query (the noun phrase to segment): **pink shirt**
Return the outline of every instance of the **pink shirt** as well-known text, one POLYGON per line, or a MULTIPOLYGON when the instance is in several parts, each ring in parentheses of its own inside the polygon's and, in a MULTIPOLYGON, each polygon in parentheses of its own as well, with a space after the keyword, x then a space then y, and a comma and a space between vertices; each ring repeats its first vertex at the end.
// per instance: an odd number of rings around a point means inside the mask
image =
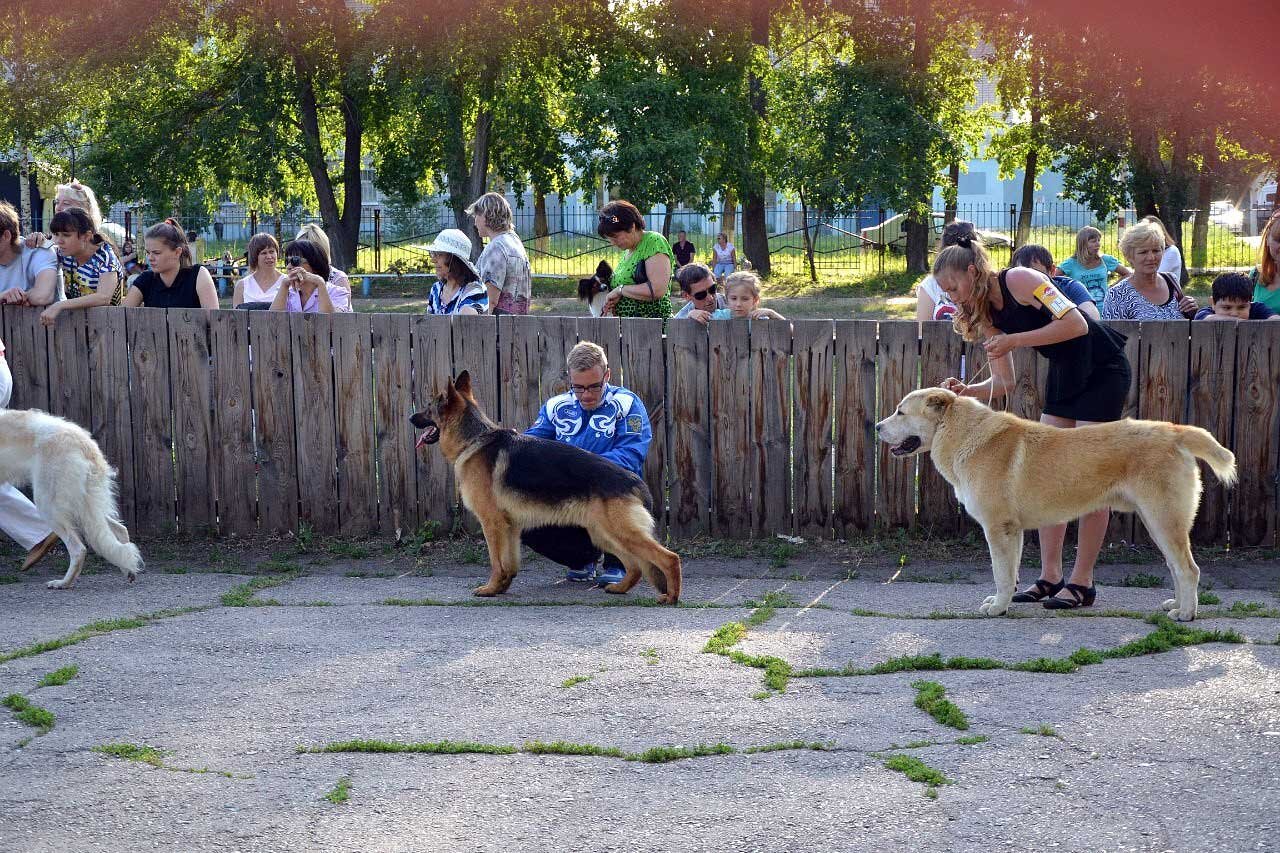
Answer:
MULTIPOLYGON (((301 302, 300 297, 295 289, 290 288, 286 299, 285 308, 286 312, 301 313, 319 313, 319 306, 318 289, 312 293, 304 306, 301 302)), ((326 284, 327 291, 334 308, 334 313, 352 313, 349 289, 330 283, 326 284)))

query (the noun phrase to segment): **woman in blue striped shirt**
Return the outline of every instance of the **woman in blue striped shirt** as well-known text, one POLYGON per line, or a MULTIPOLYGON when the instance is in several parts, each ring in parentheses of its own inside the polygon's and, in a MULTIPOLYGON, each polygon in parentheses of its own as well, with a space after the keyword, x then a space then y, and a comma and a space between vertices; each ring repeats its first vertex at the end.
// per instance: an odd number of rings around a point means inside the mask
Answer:
POLYGON ((484 314, 488 312, 488 291, 480 279, 477 269, 470 259, 472 243, 465 233, 457 229, 445 229, 427 249, 431 255, 437 278, 429 293, 429 313, 439 315, 484 314))

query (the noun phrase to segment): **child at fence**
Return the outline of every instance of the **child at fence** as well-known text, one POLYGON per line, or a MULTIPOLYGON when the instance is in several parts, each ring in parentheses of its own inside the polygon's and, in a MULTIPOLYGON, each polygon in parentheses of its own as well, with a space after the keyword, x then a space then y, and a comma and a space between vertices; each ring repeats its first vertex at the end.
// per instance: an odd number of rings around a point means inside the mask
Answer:
POLYGON ((761 281, 755 273, 750 271, 740 271, 727 276, 724 287, 727 308, 716 309, 712 314, 712 319, 771 319, 786 320, 781 314, 771 309, 760 307, 761 281))
POLYGON ((1133 272, 1118 259, 1112 256, 1100 253, 1102 234, 1100 230, 1090 226, 1086 226, 1077 232, 1075 253, 1061 262, 1058 268, 1061 274, 1077 281, 1084 285, 1096 305, 1101 306, 1109 287, 1110 276, 1114 273, 1125 279, 1133 272))
POLYGON ((1255 285, 1249 276, 1238 273, 1225 273, 1216 277, 1212 284, 1211 295, 1211 305, 1197 312, 1194 319, 1199 320, 1280 320, 1280 315, 1274 312, 1263 303, 1251 299, 1255 285))

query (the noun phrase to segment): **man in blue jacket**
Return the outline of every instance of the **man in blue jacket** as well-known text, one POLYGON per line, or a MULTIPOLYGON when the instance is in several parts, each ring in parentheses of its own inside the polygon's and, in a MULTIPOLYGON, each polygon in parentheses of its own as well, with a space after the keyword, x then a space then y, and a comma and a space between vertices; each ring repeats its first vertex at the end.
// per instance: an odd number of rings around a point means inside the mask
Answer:
MULTIPOLYGON (((628 389, 609 384, 610 372, 604 350, 595 343, 583 341, 574 347, 566 358, 571 391, 549 399, 540 410, 536 421, 526 434, 567 443, 599 455, 640 476, 652 435, 648 414, 642 401, 628 389)), ((598 574, 595 568, 602 554, 592 543, 585 527, 568 526, 525 529, 521 541, 536 552, 568 568, 567 580, 583 582, 594 580, 601 586, 622 581, 626 571, 616 557, 606 554, 598 574)))

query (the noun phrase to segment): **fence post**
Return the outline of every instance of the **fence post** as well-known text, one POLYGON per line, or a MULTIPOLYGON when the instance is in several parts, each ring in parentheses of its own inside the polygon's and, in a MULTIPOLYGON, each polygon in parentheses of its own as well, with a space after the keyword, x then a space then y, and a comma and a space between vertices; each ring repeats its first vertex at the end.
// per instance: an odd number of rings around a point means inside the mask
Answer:
POLYGON ((125 216, 124 229, 126 236, 132 236, 132 225, 133 213, 131 209, 126 209, 124 216, 125 216))
POLYGON ((877 208, 878 220, 878 232, 880 236, 878 241, 878 261, 879 265, 878 274, 884 274, 885 256, 887 245, 887 236, 884 230, 885 218, 885 212, 883 207, 877 208))
POLYGON ((382 241, 381 228, 381 212, 380 208, 375 208, 373 212, 374 222, 374 262, 376 270, 382 271, 381 258, 381 245, 382 241))
POLYGON ((1012 257, 1016 249, 1017 235, 1017 221, 1018 209, 1016 205, 1010 204, 1009 208, 1010 236, 1010 264, 1012 264, 1012 257))
POLYGON ((251 232, 250 237, 257 234, 258 226, 258 215, 256 210, 250 210, 249 214, 250 232, 251 232))

